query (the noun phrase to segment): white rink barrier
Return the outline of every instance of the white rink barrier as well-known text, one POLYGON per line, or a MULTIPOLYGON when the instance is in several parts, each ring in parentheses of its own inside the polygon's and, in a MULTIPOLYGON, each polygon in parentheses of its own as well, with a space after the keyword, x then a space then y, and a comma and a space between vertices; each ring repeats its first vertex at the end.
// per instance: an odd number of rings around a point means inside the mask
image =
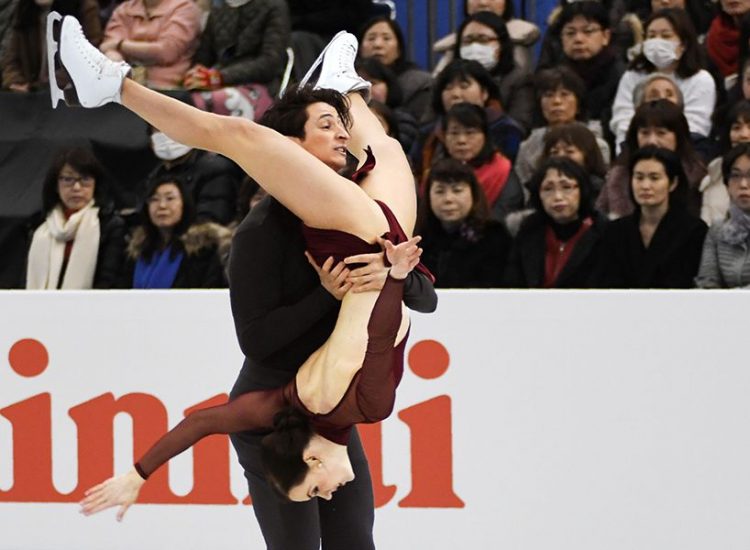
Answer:
MULTIPOLYGON (((442 291, 438 314, 414 315, 406 371, 393 416, 382 424, 361 429, 372 471, 377 506, 375 536, 379 549, 640 550, 746 550, 750 544, 750 365, 748 361, 750 294, 739 292, 569 292, 442 291)), ((172 461, 145 485, 141 500, 118 525, 112 510, 87 518, 79 514, 77 503, 86 487, 130 467, 133 456, 191 409, 224 400, 241 365, 226 292, 7 292, 0 295, 0 550, 264 549, 240 468, 226 436, 213 436, 172 461)))

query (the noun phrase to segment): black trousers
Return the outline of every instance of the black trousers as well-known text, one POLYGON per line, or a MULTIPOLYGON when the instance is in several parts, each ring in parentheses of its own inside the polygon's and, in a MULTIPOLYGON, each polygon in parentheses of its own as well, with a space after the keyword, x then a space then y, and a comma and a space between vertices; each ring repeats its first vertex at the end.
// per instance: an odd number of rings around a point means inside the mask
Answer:
POLYGON ((322 546, 322 550, 375 550, 372 533, 374 520, 374 499, 368 463, 357 430, 353 428, 348 446, 348 452, 356 478, 336 491, 330 501, 318 498, 302 503, 284 501, 265 480, 260 459, 260 440, 262 436, 246 432, 232 434, 230 437, 245 473, 254 511, 266 543, 268 550, 318 550, 322 546))

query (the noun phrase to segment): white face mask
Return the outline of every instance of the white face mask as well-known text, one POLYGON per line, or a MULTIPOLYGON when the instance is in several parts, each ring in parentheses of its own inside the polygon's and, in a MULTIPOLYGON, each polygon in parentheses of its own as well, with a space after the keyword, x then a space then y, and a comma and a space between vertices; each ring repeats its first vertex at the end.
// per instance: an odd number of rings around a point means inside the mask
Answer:
POLYGON ((167 161, 174 160, 183 156, 190 152, 192 148, 182 144, 173 140, 163 133, 159 132, 154 132, 151 136, 151 142, 154 153, 159 159, 167 161))
POLYGON ((250 2, 252 0, 225 0, 226 5, 232 8, 238 8, 250 2))
POLYGON ((468 60, 473 60, 479 62, 482 66, 488 70, 494 68, 498 61, 497 56, 498 46, 484 44, 480 44, 475 42, 475 43, 469 45, 461 46, 460 51, 460 58, 468 60))
POLYGON ((668 67, 680 58, 676 52, 678 43, 673 41, 660 38, 652 38, 644 41, 642 49, 644 55, 657 69, 662 70, 668 67))

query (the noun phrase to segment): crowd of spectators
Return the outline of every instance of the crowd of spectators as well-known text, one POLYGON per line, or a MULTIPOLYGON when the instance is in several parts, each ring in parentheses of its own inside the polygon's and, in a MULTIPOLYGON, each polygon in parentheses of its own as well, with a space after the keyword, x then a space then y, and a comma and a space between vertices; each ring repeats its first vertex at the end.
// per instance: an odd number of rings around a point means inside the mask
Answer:
MULTIPOLYGON (((371 107, 389 134, 399 141, 410 161, 420 202, 417 232, 423 236, 424 260, 442 288, 721 288, 750 286, 750 0, 563 1, 551 12, 545 32, 516 14, 511 0, 467 0, 457 31, 433 44, 439 59, 434 67, 420 67, 410 59, 403 31, 385 3, 371 1, 233 0, 125 0, 119 3, 88 0, 15 0, 0 5, 0 29, 8 29, 0 48, 3 89, 19 95, 48 88, 43 21, 50 10, 79 17, 87 37, 109 57, 130 62, 135 80, 212 112, 260 120, 274 98, 303 74, 335 31, 347 29, 360 38, 358 72, 373 83, 371 107)), ((152 128, 149 137, 158 166, 137 186, 138 208, 123 210, 107 187, 106 169, 88 147, 71 146, 59 151, 44 180, 40 212, 28 220, 28 251, 21 288, 205 288, 226 286, 225 265, 233 228, 264 193, 227 158, 186 147, 152 128)))

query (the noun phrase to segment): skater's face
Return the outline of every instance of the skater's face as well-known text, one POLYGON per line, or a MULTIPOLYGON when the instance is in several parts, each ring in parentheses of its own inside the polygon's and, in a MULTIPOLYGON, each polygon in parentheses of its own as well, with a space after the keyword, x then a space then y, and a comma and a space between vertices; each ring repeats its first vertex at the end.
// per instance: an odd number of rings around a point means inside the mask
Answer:
POLYGON ((94 195, 95 185, 95 177, 82 175, 68 164, 65 164, 58 175, 58 193, 62 204, 67 210, 78 211, 91 201, 94 195))
POLYGON ((158 186, 148 200, 149 215, 153 224, 160 229, 170 229, 176 226, 182 220, 184 204, 181 193, 177 185, 170 183, 165 183, 158 186))
POLYGON ((306 110, 308 116, 304 128, 305 134, 303 139, 294 138, 304 149, 337 172, 346 166, 347 158, 347 145, 350 138, 349 132, 333 107, 327 103, 319 102, 309 105, 306 110))
POLYGON ((334 492, 347 483, 353 480, 355 476, 350 462, 346 456, 342 459, 328 458, 322 460, 316 457, 307 457, 305 461, 308 467, 308 472, 303 482, 291 489, 288 495, 290 500, 297 502, 304 502, 317 497, 330 501, 334 492))

